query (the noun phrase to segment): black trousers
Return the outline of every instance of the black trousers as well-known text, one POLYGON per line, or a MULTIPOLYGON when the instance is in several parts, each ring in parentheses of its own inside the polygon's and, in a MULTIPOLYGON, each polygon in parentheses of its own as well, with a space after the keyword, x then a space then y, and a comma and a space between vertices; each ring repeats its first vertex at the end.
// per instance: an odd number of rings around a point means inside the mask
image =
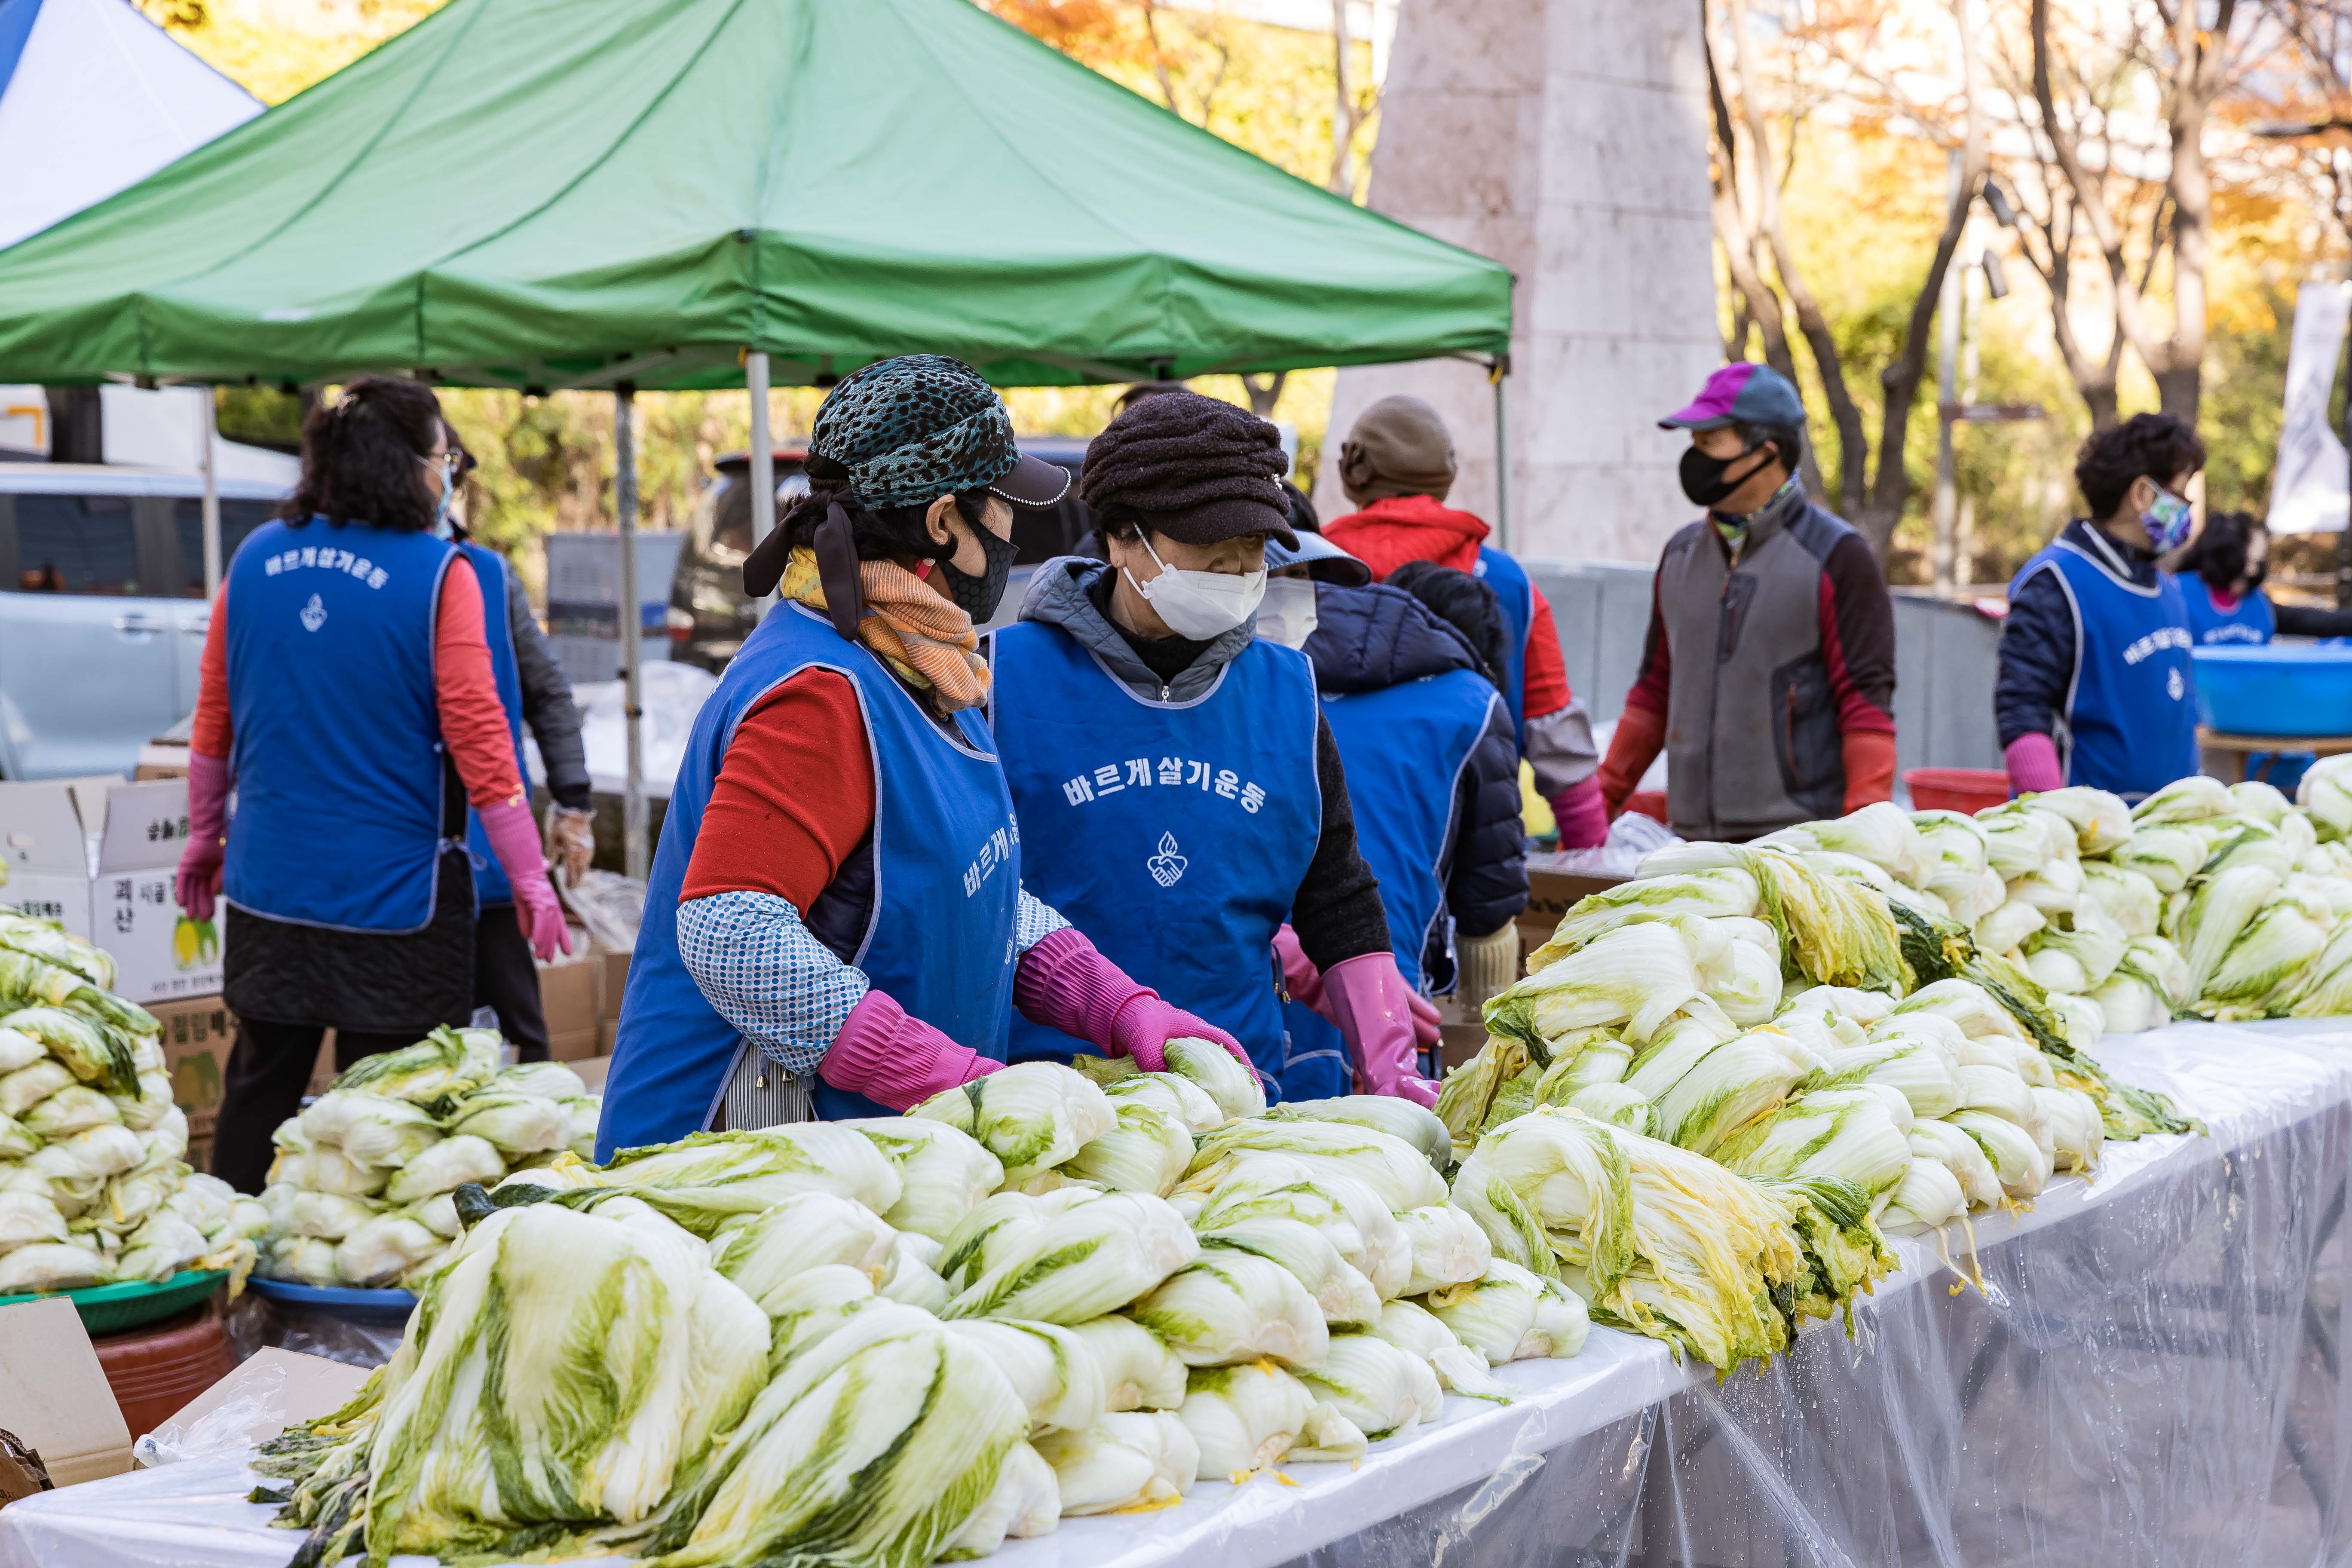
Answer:
MULTIPOLYGON (((241 1193, 258 1194, 276 1152, 269 1139, 278 1125, 297 1112, 308 1086, 324 1033, 324 1026, 242 1019, 225 1075, 223 1100, 215 1121, 211 1171, 241 1193)), ((337 1029, 335 1057, 337 1071, 345 1070, 366 1056, 399 1049, 416 1042, 415 1032, 371 1033, 337 1029)))
POLYGON ((549 1058, 550 1040, 542 1008, 539 975, 532 952, 518 923, 513 905, 485 905, 480 910, 475 931, 474 1005, 494 1009, 501 1033, 517 1049, 520 1061, 541 1061, 549 1058))

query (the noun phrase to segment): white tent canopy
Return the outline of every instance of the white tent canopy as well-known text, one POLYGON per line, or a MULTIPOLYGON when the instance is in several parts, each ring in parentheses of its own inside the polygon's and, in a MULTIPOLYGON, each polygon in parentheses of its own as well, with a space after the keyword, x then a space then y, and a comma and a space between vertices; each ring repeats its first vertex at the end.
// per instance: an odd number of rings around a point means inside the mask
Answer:
POLYGON ((0 247, 5 247, 117 192, 260 112, 260 102, 173 39, 124 0, 0 0, 0 247))

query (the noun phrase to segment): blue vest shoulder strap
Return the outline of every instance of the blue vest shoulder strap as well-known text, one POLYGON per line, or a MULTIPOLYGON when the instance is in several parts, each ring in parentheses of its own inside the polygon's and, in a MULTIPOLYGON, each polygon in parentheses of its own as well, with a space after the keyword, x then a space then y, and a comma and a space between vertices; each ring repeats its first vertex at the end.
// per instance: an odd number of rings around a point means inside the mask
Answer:
POLYGON ((1474 574, 1496 591, 1507 629, 1503 694, 1511 713, 1517 742, 1524 753, 1526 738, 1525 694, 1527 647, 1533 623, 1533 584, 1521 565, 1510 554, 1492 546, 1481 546, 1474 574))

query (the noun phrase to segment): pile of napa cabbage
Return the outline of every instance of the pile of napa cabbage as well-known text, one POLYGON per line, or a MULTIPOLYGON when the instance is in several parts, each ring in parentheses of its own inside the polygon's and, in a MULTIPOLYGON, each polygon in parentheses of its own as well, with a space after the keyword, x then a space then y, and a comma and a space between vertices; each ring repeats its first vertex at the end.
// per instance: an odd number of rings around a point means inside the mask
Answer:
POLYGON ((572 1068, 551 1060, 502 1067, 505 1042, 495 1029, 442 1027, 410 1047, 361 1059, 272 1135, 277 1152, 258 1201, 268 1219, 259 1268, 264 1276, 313 1286, 371 1289, 398 1286, 432 1269, 463 1234, 452 1194, 464 1184, 495 1184, 512 1172, 543 1165, 562 1153, 592 1154, 602 1104, 572 1068))
POLYGON ((1969 816, 1875 805, 1835 821, 1804 824, 1747 845, 1675 845, 1648 857, 1635 879, 1580 901, 1530 959, 1530 974, 1486 1005, 1487 1045, 1444 1080, 1438 1108, 1459 1160, 1454 1199, 1488 1232, 1498 1257, 1570 1286, 1601 1322, 1668 1339, 1722 1369, 1780 1350, 1804 1320, 1843 1312, 1896 1263, 1885 1235, 1942 1231, 1976 1209, 2030 1202, 2058 1172, 2092 1170, 2105 1142, 2192 1127, 2164 1098, 2119 1083, 2087 1053, 2105 1026, 2093 989, 2127 962, 2163 964, 2159 900, 2113 856, 2137 842, 2131 810, 2105 793, 2069 788, 1969 816))
POLYGON ((570 1152, 446 1194, 462 1234, 415 1282, 420 1298, 400 1350, 347 1407, 272 1441, 257 1462, 282 1524, 307 1531, 297 1565, 427 1552, 450 1562, 625 1554, 671 1567, 785 1560, 908 1568, 1052 1531, 1062 1517, 1173 1507, 1202 1479, 1239 1480, 1287 1463, 1349 1460, 1443 1414, 1445 1394, 1507 1401, 1499 1363, 1576 1353, 1589 1331, 1584 1302, 1553 1269, 1498 1258, 1486 1228, 1448 1194, 1453 1142, 1434 1114, 1404 1101, 1360 1097, 1267 1108, 1251 1073, 1216 1047, 1179 1039, 1162 1073, 1115 1063, 1014 1065, 896 1117, 698 1135, 595 1164, 570 1152))
POLYGON ((240 1289, 268 1218, 259 1206, 185 1163, 189 1124, 175 1101, 154 1016, 114 994, 111 956, 54 922, 0 911, 0 1296, 166 1279, 184 1269, 226 1269, 240 1289))

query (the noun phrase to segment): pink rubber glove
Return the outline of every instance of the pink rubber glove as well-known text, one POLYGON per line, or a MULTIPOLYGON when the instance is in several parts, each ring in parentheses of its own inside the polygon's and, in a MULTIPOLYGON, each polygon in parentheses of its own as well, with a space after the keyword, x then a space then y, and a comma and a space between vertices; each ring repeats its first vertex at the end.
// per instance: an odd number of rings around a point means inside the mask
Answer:
POLYGON ((960 1045, 936 1027, 906 1013, 890 996, 870 989, 853 1009, 817 1068, 818 1076, 833 1088, 863 1095, 902 1113, 935 1095, 995 1071, 1004 1065, 960 1045))
POLYGON ((1383 951, 1344 961, 1323 974, 1326 992, 1333 1005, 1337 1024, 1355 1059, 1356 1091, 1405 1099, 1433 1109, 1437 1100, 1437 1088, 1419 1075, 1410 987, 1406 984, 1391 952, 1383 951))
POLYGON ((1611 821, 1597 773, 1550 797, 1549 802, 1559 827, 1561 848, 1585 848, 1601 847, 1607 839, 1611 821))
POLYGON ((541 833, 526 801, 519 800, 477 809, 492 850, 513 888, 516 921, 541 963, 551 960, 559 951, 568 955, 572 951, 565 918, 549 877, 541 845, 541 833))
POLYGON ((212 921, 222 884, 226 837, 226 811, 230 784, 228 760, 191 751, 188 779, 189 839, 180 859, 175 880, 175 901, 193 921, 212 921))
MULTIPOLYGON (((1321 973, 1303 952, 1294 929, 1286 922, 1276 932, 1274 945, 1283 968, 1286 987, 1292 1000, 1301 1003, 1337 1026, 1339 1022, 1321 973)), ((1442 1037, 1441 1016, 1433 1001, 1408 988, 1407 1000, 1418 1045, 1423 1049, 1436 1046, 1442 1037)))
POLYGON ((2027 732, 2005 748, 2005 762, 2013 794, 2041 793, 2063 787, 2064 781, 2052 738, 2044 732, 2027 732))
POLYGON ((1282 968, 1286 988, 1291 999, 1305 1005, 1336 1025, 1329 1006, 1321 974, 1315 964, 1304 953, 1294 929, 1286 922, 1278 928, 1274 942, 1275 950, 1282 968))
POLYGON ((1033 945, 1022 957, 1015 974, 1014 1004, 1030 1021, 1094 1043, 1111 1058, 1129 1058, 1144 1071, 1165 1071, 1164 1044, 1170 1038, 1188 1037, 1214 1041, 1255 1072, 1245 1050, 1232 1035, 1161 999, 1157 993, 1131 979, 1073 927, 1062 927, 1033 945))
POLYGON ((1423 1049, 1434 1048, 1442 1040, 1442 1018, 1435 1003, 1417 990, 1407 988, 1407 1002, 1412 1016, 1417 1047, 1423 1049))

